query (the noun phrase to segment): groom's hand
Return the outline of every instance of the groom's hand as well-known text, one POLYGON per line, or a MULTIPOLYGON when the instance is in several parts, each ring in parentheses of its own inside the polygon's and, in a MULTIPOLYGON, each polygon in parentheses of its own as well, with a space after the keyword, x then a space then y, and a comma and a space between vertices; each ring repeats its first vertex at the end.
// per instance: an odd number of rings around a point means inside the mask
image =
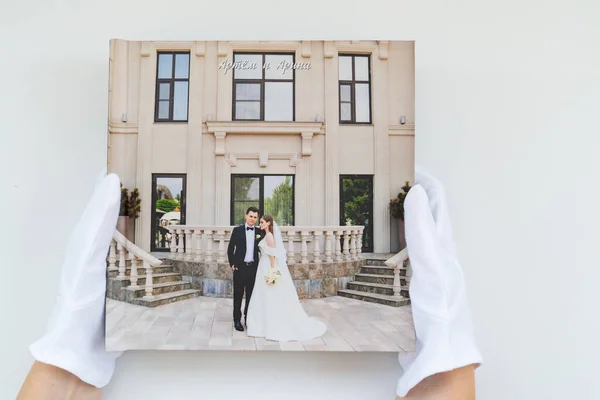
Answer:
POLYGON ((238 270, 237 266, 236 268, 235 265, 232 265, 231 268, 233 271, 238 270))

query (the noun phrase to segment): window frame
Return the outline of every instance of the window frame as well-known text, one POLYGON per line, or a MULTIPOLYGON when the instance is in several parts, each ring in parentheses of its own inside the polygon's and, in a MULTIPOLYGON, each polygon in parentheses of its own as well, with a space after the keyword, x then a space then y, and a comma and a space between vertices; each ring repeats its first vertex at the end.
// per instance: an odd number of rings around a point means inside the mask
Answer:
POLYGON ((190 86, 191 64, 191 52, 186 50, 182 51, 157 51, 155 82, 155 102, 154 123, 187 123, 189 120, 190 107, 189 109, 190 86), (187 111, 185 120, 177 120, 173 119, 174 103, 174 92, 175 82, 187 82, 187 111), (159 118, 159 103, 160 87, 161 83, 170 83, 169 98, 169 118, 159 118), (175 71, 176 55, 183 54, 188 55, 188 73, 187 78, 175 78, 175 71), (159 69, 160 55, 164 55, 162 54, 172 55, 172 73, 170 78, 159 78, 159 69))
POLYGON ((355 53, 338 53, 338 98, 339 120, 339 125, 372 125, 372 82, 371 59, 371 54, 355 53), (369 96, 368 100, 369 108, 369 120, 362 122, 356 122, 356 84, 367 84, 369 96), (352 80, 342 80, 339 76, 339 57, 352 57, 352 80), (341 92, 341 87, 349 85, 351 91, 350 95, 351 113, 351 120, 342 120, 342 103, 348 103, 348 101, 342 101, 341 92), (355 65, 355 58, 367 58, 368 72, 368 81, 356 80, 355 65))
POLYGON ((156 192, 157 182, 159 178, 182 178, 182 197, 180 215, 180 224, 185 226, 186 222, 187 194, 187 173, 152 173, 152 181, 151 188, 152 192, 151 201, 152 208, 151 217, 151 227, 150 248, 152 252, 170 252, 170 242, 168 248, 157 247, 155 241, 156 229, 155 218, 157 197, 156 192))
POLYGON ((235 187, 234 182, 235 178, 259 178, 259 215, 263 215, 264 211, 264 178, 268 176, 273 176, 292 177, 292 226, 295 226, 296 220, 296 215, 295 192, 296 186, 296 174, 276 174, 278 173, 268 174, 241 173, 239 174, 231 174, 230 189, 230 225, 236 226, 234 213, 235 209, 234 203, 235 205, 234 189, 235 187))
POLYGON ((266 55, 273 55, 292 56, 292 63, 295 64, 296 54, 295 52, 281 52, 267 51, 263 52, 259 51, 233 51, 233 60, 234 64, 236 55, 244 54, 245 55, 260 55, 262 59, 260 67, 262 71, 262 75, 261 79, 236 79, 236 69, 233 67, 232 80, 232 121, 237 121, 272 122, 296 122, 296 101, 296 72, 295 68, 292 68, 292 79, 279 79, 265 78, 265 69, 263 68, 265 61, 266 55), (265 121, 265 82, 292 82, 292 120, 273 120, 265 121), (236 83, 247 84, 260 84, 260 117, 257 119, 252 119, 236 118, 236 83))

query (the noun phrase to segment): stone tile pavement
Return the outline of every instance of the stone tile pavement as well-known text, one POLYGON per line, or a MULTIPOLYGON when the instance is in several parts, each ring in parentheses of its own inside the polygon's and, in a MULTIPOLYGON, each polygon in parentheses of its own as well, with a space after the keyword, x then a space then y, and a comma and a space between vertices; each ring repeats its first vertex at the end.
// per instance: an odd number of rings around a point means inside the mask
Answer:
POLYGON ((336 296, 325 298, 300 300, 308 315, 319 318, 328 325, 328 330, 322 337, 303 342, 281 342, 249 337, 233 328, 232 315, 232 298, 199 297, 153 308, 144 307, 107 299, 106 344, 107 350, 115 351, 141 349, 164 350, 231 350, 254 351, 344 351, 351 352, 374 351, 414 351, 414 333, 410 306, 396 308, 342 297, 336 296))

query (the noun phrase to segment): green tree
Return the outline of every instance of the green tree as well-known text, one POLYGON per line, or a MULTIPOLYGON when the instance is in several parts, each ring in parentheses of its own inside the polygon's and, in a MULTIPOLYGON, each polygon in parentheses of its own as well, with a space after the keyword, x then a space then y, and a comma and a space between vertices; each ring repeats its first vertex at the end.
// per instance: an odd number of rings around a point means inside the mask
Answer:
POLYGON ((344 207, 344 220, 347 225, 360 225, 365 226, 369 224, 370 205, 369 196, 369 182, 365 179, 343 179, 343 196, 345 200, 344 207))
POLYGON ((161 199, 156 201, 156 208, 165 212, 169 212, 173 211, 176 207, 180 207, 180 203, 178 201, 169 199, 161 199))
POLYGON ((271 197, 264 199, 265 214, 271 215, 279 225, 291 225, 293 222, 293 187, 290 176, 286 177, 284 182, 276 186, 271 197))
POLYGON ((234 196, 234 223, 243 223, 246 210, 248 206, 258 206, 259 198, 250 198, 250 189, 254 183, 258 184, 258 179, 255 177, 236 177, 233 182, 234 188, 233 194, 234 196))
POLYGON ((246 200, 258 200, 256 199, 250 199, 248 195, 250 189, 252 185, 257 179, 253 177, 236 177, 234 181, 234 188, 235 200, 239 201, 246 200))

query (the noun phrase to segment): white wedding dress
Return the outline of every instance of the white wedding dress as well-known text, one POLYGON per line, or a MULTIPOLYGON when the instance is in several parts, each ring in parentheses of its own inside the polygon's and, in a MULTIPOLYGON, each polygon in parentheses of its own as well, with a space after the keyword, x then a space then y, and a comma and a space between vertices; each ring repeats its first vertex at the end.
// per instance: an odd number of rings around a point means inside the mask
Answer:
POLYGON ((269 246, 265 238, 258 244, 261 252, 255 283, 248 309, 248 318, 246 322, 248 336, 265 338, 269 340, 282 341, 303 341, 319 337, 324 334, 327 329, 326 324, 306 314, 299 300, 296 289, 287 265, 286 253, 280 230, 274 222, 275 248, 269 246), (267 285, 264 278, 271 267, 270 255, 275 256, 275 266, 281 273, 280 280, 273 286, 267 285))

